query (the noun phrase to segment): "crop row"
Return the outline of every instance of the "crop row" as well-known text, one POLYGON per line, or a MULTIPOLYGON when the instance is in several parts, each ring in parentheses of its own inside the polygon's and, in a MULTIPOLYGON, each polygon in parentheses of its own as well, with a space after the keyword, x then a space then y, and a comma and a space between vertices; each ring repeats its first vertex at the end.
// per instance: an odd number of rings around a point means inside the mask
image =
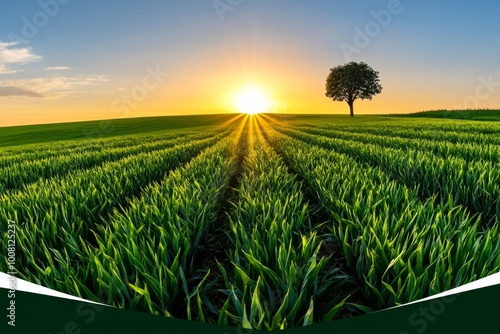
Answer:
MULTIPOLYGON (((81 152, 87 150, 98 150, 102 149, 124 147, 130 145, 136 145, 152 137, 158 137, 158 133, 152 134, 126 135, 116 137, 71 140, 67 140, 46 142, 16 146, 0 147, 0 161, 3 164, 4 159, 12 159, 20 161, 16 157, 28 155, 34 157, 39 157, 54 156, 62 154, 69 154, 75 152, 81 152)), ((169 134, 164 133, 164 134, 168 140, 169 134)))
POLYGON ((0 169, 0 193, 8 189, 20 189, 25 185, 36 181, 42 178, 60 177, 72 171, 79 169, 85 169, 100 165, 103 163, 118 160, 130 156, 141 153, 156 151, 175 146, 190 140, 198 140, 212 136, 215 133, 199 133, 168 140, 158 140, 151 142, 142 143, 137 145, 112 149, 112 148, 96 151, 85 151, 68 155, 61 155, 37 160, 29 159, 0 169))
MULTIPOLYGON (((126 207, 126 201, 151 182, 160 179, 171 170, 185 163, 204 149, 224 138, 227 134, 221 134, 214 137, 189 143, 158 151, 143 153, 114 162, 110 162, 89 170, 81 170, 70 173, 64 177, 41 180, 27 186, 20 191, 14 191, 0 194, 0 230, 7 231, 7 219, 15 221, 19 227, 16 241, 22 252, 16 261, 19 268, 23 268, 21 276, 35 278, 39 275, 43 276, 47 268, 53 267, 54 250, 64 247, 70 260, 78 263, 78 258, 75 254, 76 250, 88 243, 95 243, 94 229, 105 220, 110 212, 121 205, 126 207)), ((6 272, 6 263, 1 261, 0 270, 6 272)), ((2 240, 2 248, 6 243, 5 231, 2 240)))
MULTIPOLYGON (((94 152, 103 152, 110 149, 114 149, 131 147, 162 140, 169 140, 183 137, 188 133, 203 133, 199 129, 193 128, 188 131, 184 130, 154 132, 150 133, 134 135, 128 135, 106 138, 79 140, 58 141, 54 142, 0 148, 0 167, 6 167, 29 160, 32 161, 56 157, 72 155, 79 153, 94 152)), ((212 129, 204 129, 207 131, 212 131, 212 129)))
POLYGON ((317 135, 355 141, 363 143, 371 143, 386 147, 392 147, 398 149, 409 149, 426 151, 430 153, 438 155, 444 158, 453 157, 460 157, 467 161, 483 160, 495 163, 500 162, 500 146, 488 144, 455 143, 431 140, 422 138, 414 139, 400 137, 396 137, 391 135, 377 135, 369 133, 356 133, 345 130, 321 129, 310 127, 296 127, 297 130, 317 135))
POLYGON ((329 214, 331 231, 342 245, 349 269, 355 273, 363 289, 364 295, 374 308, 382 308, 413 301, 481 278, 500 270, 500 237, 497 225, 483 233, 478 224, 478 219, 471 216, 460 206, 456 207, 451 203, 436 204, 430 199, 422 203, 416 190, 407 188, 393 181, 380 169, 356 161, 348 156, 275 133, 274 142, 282 154, 304 180, 323 208, 329 214))
POLYGON ((469 162, 457 157, 440 158, 430 153, 417 150, 405 150, 390 148, 386 148, 371 144, 361 143, 353 141, 314 135, 283 127, 275 127, 281 132, 313 144, 355 157, 358 161, 379 167, 392 178, 412 188, 417 188, 421 198, 425 199, 437 194, 440 201, 444 203, 452 200, 455 205, 461 204, 469 208, 473 212, 481 213, 485 225, 491 225, 500 221, 500 172, 499 166, 488 161, 479 161, 469 162))
POLYGON ((106 296, 100 296, 105 302, 122 307, 170 316, 175 315, 183 315, 190 319, 196 318, 203 321, 205 311, 201 310, 202 302, 199 291, 204 279, 192 288, 193 263, 206 241, 208 233, 213 228, 224 192, 235 169, 235 156, 231 138, 226 138, 214 146, 206 150, 183 168, 173 171, 160 183, 151 184, 143 193, 141 197, 132 201, 129 209, 122 213, 115 213, 107 225, 99 227, 98 251, 90 255, 90 263, 101 270, 91 270, 92 275, 89 288, 95 291, 106 292, 106 296))
MULTIPOLYGON (((240 181, 237 198, 230 216, 229 236, 232 248, 227 252, 233 268, 231 275, 221 266, 228 298, 221 311, 222 322, 247 328, 271 330, 310 324, 319 310, 314 307, 320 294, 324 293, 332 284, 339 284, 339 280, 334 280, 334 274, 319 276, 325 268, 327 258, 319 258, 318 254, 321 244, 315 233, 308 232, 309 225, 308 207, 301 193, 300 185, 293 175, 289 174, 283 162, 264 140, 253 119, 251 120, 249 153, 243 164, 244 171, 240 181)), ((324 319, 332 319, 340 305, 334 304, 329 311, 326 306, 322 311, 324 319)))
POLYGON ((484 145, 500 145, 500 138, 496 135, 500 132, 500 128, 493 123, 489 122, 461 122, 455 121, 448 123, 436 120, 423 122, 410 122, 407 120, 395 122, 369 122, 361 124, 327 123, 328 124, 296 122, 295 126, 307 126, 319 129, 336 129, 362 134, 374 134, 386 136, 416 139, 425 139, 433 141, 440 141, 449 142, 454 144, 463 143, 472 143, 484 145))

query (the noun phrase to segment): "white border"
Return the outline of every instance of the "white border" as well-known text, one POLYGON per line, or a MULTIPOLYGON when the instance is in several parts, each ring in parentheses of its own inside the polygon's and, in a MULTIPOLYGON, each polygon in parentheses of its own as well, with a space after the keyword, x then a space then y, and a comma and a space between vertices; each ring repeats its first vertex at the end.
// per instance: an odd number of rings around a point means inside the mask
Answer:
MULTIPOLYGON (((399 307, 405 306, 446 296, 465 292, 496 285, 500 285, 500 272, 468 284, 425 298, 416 301, 390 308, 381 311, 384 311, 399 307)), ((16 291, 21 291, 38 294, 85 302, 111 307, 111 306, 91 301, 76 297, 47 288, 21 279, 16 277, 16 282, 17 284, 16 291)), ((0 271, 0 288, 9 289, 9 279, 12 277, 0 271)))
MULTIPOLYGON (((109 306, 104 304, 98 303, 80 298, 67 294, 56 291, 21 279, 14 276, 16 280, 16 291, 20 291, 50 296, 84 302, 106 306, 109 306)), ((9 282, 12 276, 4 273, 0 271, 0 288, 10 289, 9 282)))

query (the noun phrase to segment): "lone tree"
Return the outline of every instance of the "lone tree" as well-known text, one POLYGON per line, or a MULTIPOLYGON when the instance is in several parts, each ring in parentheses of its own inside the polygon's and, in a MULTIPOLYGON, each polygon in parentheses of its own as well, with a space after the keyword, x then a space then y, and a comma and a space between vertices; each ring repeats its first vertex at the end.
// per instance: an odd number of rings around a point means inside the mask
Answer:
POLYGON ((360 98, 362 100, 367 99, 371 100, 374 95, 381 93, 382 89, 378 75, 379 73, 375 71, 364 62, 357 63, 355 62, 351 62, 344 65, 341 65, 331 69, 326 82, 326 96, 336 101, 343 101, 347 102, 350 108, 350 116, 354 118, 354 101, 360 98))

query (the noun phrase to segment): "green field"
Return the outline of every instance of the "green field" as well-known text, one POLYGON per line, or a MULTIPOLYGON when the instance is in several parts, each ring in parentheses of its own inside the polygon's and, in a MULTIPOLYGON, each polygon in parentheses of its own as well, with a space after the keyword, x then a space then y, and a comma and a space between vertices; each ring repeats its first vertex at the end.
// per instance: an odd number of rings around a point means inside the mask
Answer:
POLYGON ((177 129, 202 126, 207 125, 211 126, 224 124, 227 121, 234 117, 234 115, 223 115, 218 115, 177 116, 167 117, 150 117, 144 118, 122 119, 55 124, 50 124, 10 127, 0 127, 0 147, 25 145, 26 144, 35 144, 54 141, 108 138, 118 136, 140 134, 146 132, 164 131, 170 129, 177 129))
POLYGON ((467 120, 492 121, 500 121, 500 110, 487 109, 485 110, 466 110, 458 111, 454 110, 452 111, 446 110, 442 110, 421 112, 415 113, 410 115, 410 117, 438 118, 458 119, 467 120))
MULTIPOLYGON (((107 124, 91 122, 0 128, 0 210, 1 250, 6 253, 13 242, 8 226, 16 226, 15 243, 18 277, 62 292, 122 308, 185 319, 265 330, 290 328, 354 316, 411 302, 476 280, 500 271, 500 126, 500 112, 486 111, 464 118, 451 112, 433 112, 407 116, 263 115, 252 116, 224 115, 190 116, 114 120, 107 124)), ((7 272, 10 268, 5 254, 0 271, 7 272)))

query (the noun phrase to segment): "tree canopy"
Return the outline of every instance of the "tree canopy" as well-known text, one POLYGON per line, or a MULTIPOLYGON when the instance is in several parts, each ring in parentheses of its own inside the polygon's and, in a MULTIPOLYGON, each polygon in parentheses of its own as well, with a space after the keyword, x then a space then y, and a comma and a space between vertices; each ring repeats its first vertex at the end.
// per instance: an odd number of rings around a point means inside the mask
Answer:
POLYGON ((350 114, 352 118, 354 115, 354 101, 358 99, 367 99, 371 100, 374 95, 381 93, 382 89, 378 75, 379 73, 363 62, 351 62, 344 65, 340 65, 331 69, 326 81, 326 96, 336 101, 343 101, 347 102, 350 108, 350 114))

